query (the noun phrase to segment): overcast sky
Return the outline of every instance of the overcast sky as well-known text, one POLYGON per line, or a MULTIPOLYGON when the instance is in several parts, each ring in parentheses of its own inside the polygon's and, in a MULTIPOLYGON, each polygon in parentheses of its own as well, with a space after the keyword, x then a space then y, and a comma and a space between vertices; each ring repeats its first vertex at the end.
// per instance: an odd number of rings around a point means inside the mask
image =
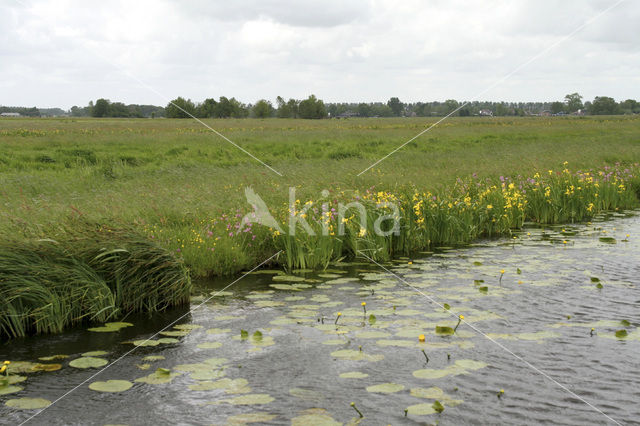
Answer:
MULTIPOLYGON (((312 93, 326 101, 385 101, 393 95, 404 101, 473 100, 488 87, 618 1, 614 0, 515 1, 511 0, 457 1, 244 0, 134 1, 0 0, 0 105, 69 108, 102 97, 127 103, 166 105, 167 101, 181 95, 197 102, 209 97, 232 96, 250 104, 261 98, 274 101, 276 96, 303 98, 312 93)), ((533 101, 542 100, 562 100, 565 94, 578 91, 588 100, 596 96, 640 99, 640 1, 627 0, 588 24, 583 29, 481 96, 479 100, 533 101)))

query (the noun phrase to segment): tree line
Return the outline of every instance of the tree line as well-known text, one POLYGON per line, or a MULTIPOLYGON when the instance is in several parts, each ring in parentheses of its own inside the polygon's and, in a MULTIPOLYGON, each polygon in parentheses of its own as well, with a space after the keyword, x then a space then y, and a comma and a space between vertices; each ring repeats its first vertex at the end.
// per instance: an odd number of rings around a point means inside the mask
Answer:
POLYGON ((171 101, 164 107, 151 105, 126 104, 102 98, 92 101, 85 107, 74 106, 67 112, 57 108, 45 109, 18 107, 0 107, 0 112, 17 112, 24 116, 70 115, 76 117, 111 117, 150 118, 160 117, 173 118, 268 118, 272 117, 285 118, 317 119, 324 118, 421 116, 422 117, 454 115, 459 116, 510 116, 584 114, 595 115, 640 114, 640 103, 632 98, 617 103, 612 97, 598 96, 591 101, 583 102, 583 98, 578 92, 565 95, 564 101, 548 102, 461 102, 451 99, 443 101, 404 103, 396 97, 390 98, 387 102, 353 103, 325 103, 314 95, 302 100, 291 98, 287 100, 280 96, 276 98, 275 104, 262 98, 253 104, 246 104, 233 97, 208 98, 201 102, 195 102, 190 99, 179 97, 171 101))

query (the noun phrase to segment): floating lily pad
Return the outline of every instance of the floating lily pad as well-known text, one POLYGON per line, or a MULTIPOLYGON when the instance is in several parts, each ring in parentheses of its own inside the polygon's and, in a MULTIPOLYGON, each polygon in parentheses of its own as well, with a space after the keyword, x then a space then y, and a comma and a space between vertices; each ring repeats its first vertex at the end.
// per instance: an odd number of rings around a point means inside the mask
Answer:
POLYGON ((178 324, 173 327, 174 329, 183 330, 193 330, 203 328, 203 326, 198 324, 178 324))
POLYGON ((162 371, 157 371, 149 375, 134 380, 138 382, 150 384, 163 384, 170 383, 173 379, 182 373, 176 372, 172 372, 166 373, 162 371))
POLYGON ((136 367, 142 370, 148 370, 151 366, 151 364, 146 363, 144 364, 136 364, 136 367))
POLYGON ((373 393, 393 393, 398 392, 406 388, 402 385, 394 383, 385 383, 383 384, 374 385, 366 387, 366 391, 373 393))
POLYGON ((8 386, 0 386, 0 395, 4 395, 18 392, 24 389, 23 388, 23 387, 11 385, 6 385, 8 386))
POLYGON ((256 307, 265 308, 269 308, 276 307, 285 306, 285 302, 275 301, 264 300, 260 300, 255 302, 254 303, 256 307))
POLYGON ((62 366, 63 365, 55 363, 57 364, 37 364, 31 369, 34 371, 41 371, 48 372, 60 370, 62 366))
POLYGON ((35 371, 33 368, 39 364, 37 363, 26 361, 13 361, 9 366, 8 364, 7 370, 9 374, 22 373, 29 373, 35 371))
POLYGON ((266 413, 256 412, 258 413, 248 413, 231 416, 227 418, 227 426, 240 426, 251 423, 268 423, 278 417, 272 414, 266 413))
POLYGON ((213 297, 225 297, 232 296, 235 294, 231 291, 213 291, 209 294, 213 297))
POLYGON ((157 340, 158 344, 173 344, 181 342, 178 339, 167 337, 164 338, 161 338, 157 340))
POLYGON ((150 339, 139 339, 141 340, 136 340, 131 342, 127 342, 139 347, 151 347, 159 345, 159 341, 150 339))
POLYGON ((100 327, 97 327, 89 328, 88 331, 95 332, 118 332, 120 329, 128 327, 133 326, 133 324, 125 322, 110 322, 112 323, 107 323, 100 327))
POLYGON ((618 338, 624 338, 628 336, 628 334, 627 330, 623 329, 619 330, 618 329, 615 333, 615 336, 618 338))
POLYGON ((65 359, 69 357, 69 355, 61 354, 57 354, 59 355, 55 355, 37 358, 40 360, 43 361, 53 361, 58 360, 65 359))
POLYGON ((221 369, 210 369, 208 370, 203 370, 192 372, 190 375, 191 378, 195 380, 214 380, 222 378, 226 375, 225 371, 221 369))
POLYGON ((84 369, 89 368, 98 368, 108 364, 108 360, 102 358, 92 357, 82 357, 72 360, 69 364, 69 366, 76 368, 84 369))
POLYGON ((436 334, 443 335, 453 335, 455 332, 453 328, 452 327, 444 326, 436 326, 435 329, 436 334))
POLYGON ((429 388, 412 388, 410 391, 411 396, 420 398, 435 399, 441 398, 445 395, 441 388, 435 387, 431 387, 429 388))
POLYGON ((108 354, 108 352, 104 351, 89 351, 91 352, 86 352, 81 354, 81 356, 86 357, 98 357, 103 356, 108 354))
POLYGON ((125 380, 109 380, 107 381, 97 381, 90 384, 89 387, 92 390, 99 392, 123 392, 129 389, 133 386, 133 383, 125 380))
POLYGON ((414 415, 426 415, 435 414, 436 412, 434 408, 432 403, 423 403, 419 404, 413 405, 407 407, 407 414, 414 415))
POLYGON ((286 275, 277 275, 272 278, 274 282, 275 281, 296 282, 301 282, 305 280, 305 278, 300 276, 286 275))
POLYGON ((26 376, 14 375, 9 375, 7 376, 3 376, 2 379, 6 381, 6 383, 10 385, 18 383, 20 383, 26 380, 26 376))
POLYGON ((356 371, 352 371, 354 372, 348 372, 342 373, 338 376, 341 378, 348 379, 354 379, 365 378, 369 376, 368 374, 356 371))
POLYGON ((334 420, 325 410, 321 409, 312 409, 304 411, 305 414, 295 417, 291 419, 291 426, 305 426, 309 425, 320 426, 340 426, 343 424, 334 420))
POLYGON ((151 356, 146 356, 141 360, 145 361, 153 361, 164 360, 165 358, 164 356, 160 355, 149 355, 151 356))
POLYGON ((222 343, 220 342, 204 342, 197 345, 197 347, 201 349, 216 349, 222 347, 222 343))
POLYGON ((172 337, 182 337, 186 336, 191 332, 188 330, 170 330, 168 331, 163 331, 159 333, 160 335, 172 337))
POLYGON ((206 331, 207 334, 226 334, 231 332, 231 329, 227 328, 211 328, 206 331))
POLYGON ((322 344, 327 345, 331 345, 335 346, 342 345, 346 343, 346 340, 342 339, 331 339, 329 340, 325 340, 321 342, 322 344))
POLYGON ((331 352, 331 356, 341 359, 356 361, 364 360, 365 361, 376 362, 384 359, 384 355, 380 354, 368 354, 362 351, 346 349, 331 352))
POLYGON ((45 408, 51 405, 51 401, 41 398, 31 398, 26 397, 22 398, 12 399, 6 401, 5 405, 12 408, 28 410, 40 409, 45 408))
POLYGON ((612 237, 599 237, 599 241, 604 243, 611 244, 616 244, 616 239, 612 237))

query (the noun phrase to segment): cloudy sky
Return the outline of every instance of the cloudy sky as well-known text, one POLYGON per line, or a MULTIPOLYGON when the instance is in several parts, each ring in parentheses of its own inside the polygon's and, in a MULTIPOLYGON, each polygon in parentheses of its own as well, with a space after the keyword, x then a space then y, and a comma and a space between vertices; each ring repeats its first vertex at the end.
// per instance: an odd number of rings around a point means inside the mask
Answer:
POLYGON ((208 97, 233 96, 249 104, 261 98, 272 100, 277 96, 303 98, 313 93, 326 101, 385 101, 393 95, 404 101, 461 100, 501 100, 511 101, 562 100, 565 94, 577 91, 588 99, 606 94, 620 100, 640 97, 640 1, 626 0, 596 19, 592 19, 619 0, 514 1, 510 0, 459 1, 451 0, 411 1, 292 0, 192 1, 139 0, 135 1, 0 0, 0 105, 70 108, 103 97, 116 101, 165 105, 168 100, 182 95, 198 102, 208 97), (585 27, 528 65, 517 68, 586 23, 585 27), (485 92, 492 84, 518 69, 511 77, 485 92))

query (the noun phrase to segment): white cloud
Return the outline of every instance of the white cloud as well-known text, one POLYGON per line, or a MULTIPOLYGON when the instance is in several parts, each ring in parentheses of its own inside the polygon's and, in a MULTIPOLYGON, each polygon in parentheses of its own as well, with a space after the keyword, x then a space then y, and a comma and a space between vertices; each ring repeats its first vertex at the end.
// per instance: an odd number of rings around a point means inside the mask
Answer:
MULTIPOLYGON (((200 100, 208 97, 233 96, 246 102, 279 96, 300 98, 312 93, 328 101, 383 101, 394 95, 406 101, 456 99, 467 100, 616 1, 528 1, 486 0, 482 2, 444 1, 349 1, 331 0, 304 2, 279 0, 207 1, 172 2, 168 0, 128 2, 23 0, 0 3, 0 104, 54 106, 86 105, 89 100, 104 97, 125 102, 162 104, 178 95, 200 100), (128 76, 128 72, 166 96, 160 97, 128 76)), ((628 0, 613 9, 482 97, 497 100, 555 100, 577 90, 588 98, 603 94, 619 98, 640 98, 640 34, 635 27, 640 18, 640 4, 628 0)))

